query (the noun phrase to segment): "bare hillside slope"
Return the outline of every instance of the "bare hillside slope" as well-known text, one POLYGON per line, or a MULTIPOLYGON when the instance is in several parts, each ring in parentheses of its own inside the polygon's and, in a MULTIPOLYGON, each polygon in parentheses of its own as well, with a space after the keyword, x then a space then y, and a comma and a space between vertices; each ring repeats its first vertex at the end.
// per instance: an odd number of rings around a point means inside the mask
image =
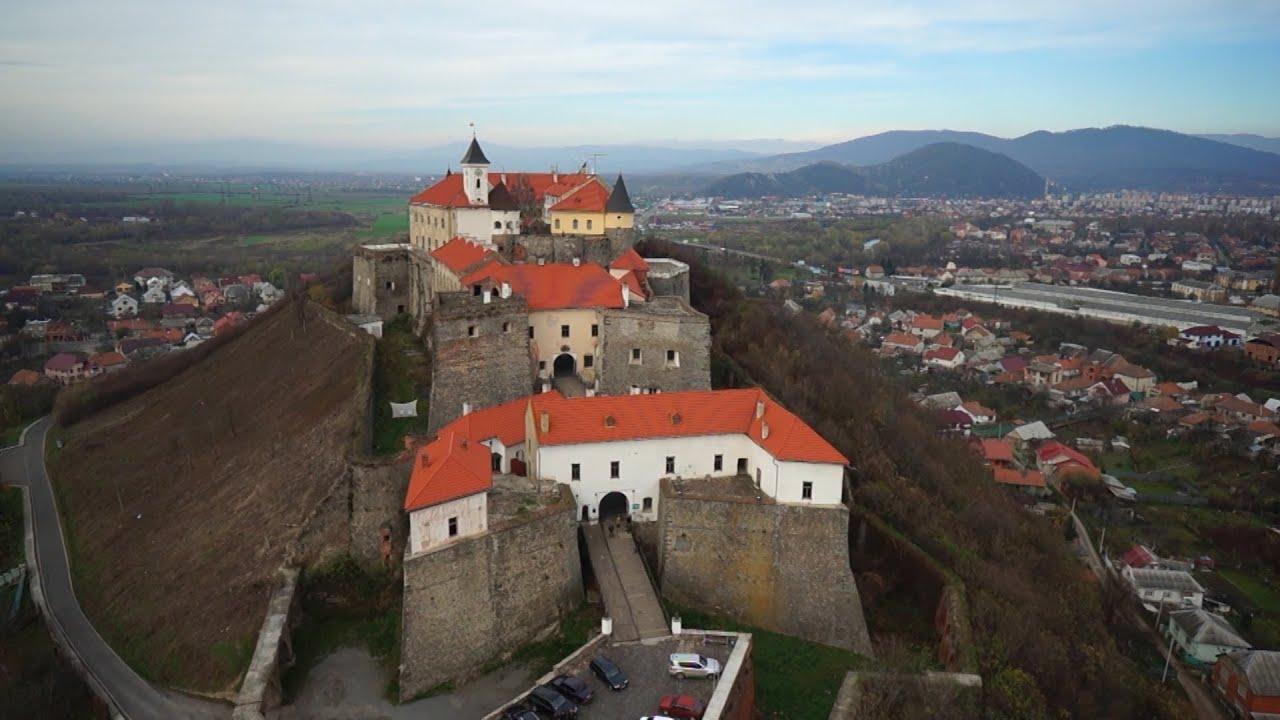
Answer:
POLYGON ((371 339, 311 302, 300 311, 292 304, 258 320, 241 336, 166 383, 69 427, 64 433, 65 449, 51 451, 51 470, 69 535, 77 594, 84 609, 110 644, 133 666, 153 681, 206 691, 230 690, 246 664, 270 593, 289 546, 336 479, 344 472, 349 451, 363 430, 373 349, 371 339))

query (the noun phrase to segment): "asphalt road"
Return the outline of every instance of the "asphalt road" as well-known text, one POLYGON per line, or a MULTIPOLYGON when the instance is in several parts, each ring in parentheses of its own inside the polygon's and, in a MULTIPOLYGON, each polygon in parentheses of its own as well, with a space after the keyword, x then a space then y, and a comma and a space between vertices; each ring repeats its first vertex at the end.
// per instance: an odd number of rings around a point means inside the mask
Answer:
POLYGON ((74 593, 68 558, 53 490, 44 462, 45 439, 51 420, 44 418, 30 427, 25 436, 24 444, 0 452, 0 479, 8 483, 27 486, 30 497, 36 561, 42 590, 54 632, 59 628, 90 673, 124 717, 133 720, 230 717, 230 707, 159 690, 143 679, 122 660, 101 637, 80 608, 74 593))

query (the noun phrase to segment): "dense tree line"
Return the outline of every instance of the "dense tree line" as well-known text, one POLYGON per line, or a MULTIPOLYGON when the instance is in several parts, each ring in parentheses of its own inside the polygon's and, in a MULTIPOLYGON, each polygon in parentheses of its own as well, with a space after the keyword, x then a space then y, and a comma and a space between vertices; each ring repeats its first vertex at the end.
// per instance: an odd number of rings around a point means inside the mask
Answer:
POLYGON ((642 250, 647 256, 674 255, 691 265, 694 305, 711 317, 713 332, 713 384, 722 388, 757 383, 794 411, 850 458, 858 474, 853 501, 877 514, 955 572, 966 586, 980 672, 984 679, 982 716, 992 718, 1175 718, 1181 708, 1176 691, 1160 688, 1145 680, 1119 650, 1107 626, 1103 599, 1095 586, 1084 579, 1087 571, 1068 551, 1060 531, 1025 512, 992 483, 962 443, 938 438, 931 418, 908 401, 896 379, 883 374, 877 358, 824 329, 806 315, 793 317, 770 302, 749 300, 690 253, 650 240, 642 250))

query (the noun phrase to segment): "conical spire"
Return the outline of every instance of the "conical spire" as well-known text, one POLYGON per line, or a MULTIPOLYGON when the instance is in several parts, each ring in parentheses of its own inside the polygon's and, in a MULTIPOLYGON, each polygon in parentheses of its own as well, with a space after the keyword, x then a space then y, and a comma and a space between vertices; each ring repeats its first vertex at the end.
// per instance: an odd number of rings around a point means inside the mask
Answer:
POLYGON ((625 184, 621 175, 619 174, 605 206, 606 212, 615 213, 634 213, 634 207, 629 197, 625 184))
POLYGON ((479 164, 488 165, 489 162, 478 143, 477 139, 474 136, 464 156, 461 161, 462 164, 479 164))

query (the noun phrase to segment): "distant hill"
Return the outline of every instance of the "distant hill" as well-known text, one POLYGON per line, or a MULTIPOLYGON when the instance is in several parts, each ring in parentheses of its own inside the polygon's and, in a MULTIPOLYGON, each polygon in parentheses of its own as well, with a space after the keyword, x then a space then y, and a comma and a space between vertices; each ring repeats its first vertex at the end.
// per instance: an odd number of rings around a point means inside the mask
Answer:
POLYGON ((1005 156, 961 143, 943 142, 930 144, 881 163, 862 168, 831 162, 820 162, 783 173, 741 173, 715 181, 704 192, 709 195, 736 198, 753 198, 765 196, 796 197, 814 194, 836 193, 908 196, 1035 197, 1044 193, 1044 179, 1028 168, 1005 156))
POLYGON ((978 133, 950 131, 892 131, 819 148, 811 151, 706 165, 695 169, 720 172, 785 172, 821 161, 849 164, 879 164, 907 152, 940 142, 960 143, 1008 156, 1068 190, 1095 191, 1125 188, 1164 191, 1216 191, 1265 194, 1280 191, 1280 155, 1238 145, 1164 130, 1127 126, 1117 126, 1057 132, 1038 131, 1011 140, 978 133))
POLYGON ((1197 136, 1206 139, 1275 154, 1280 154, 1280 138, 1274 138, 1253 134, 1203 134, 1197 136))

